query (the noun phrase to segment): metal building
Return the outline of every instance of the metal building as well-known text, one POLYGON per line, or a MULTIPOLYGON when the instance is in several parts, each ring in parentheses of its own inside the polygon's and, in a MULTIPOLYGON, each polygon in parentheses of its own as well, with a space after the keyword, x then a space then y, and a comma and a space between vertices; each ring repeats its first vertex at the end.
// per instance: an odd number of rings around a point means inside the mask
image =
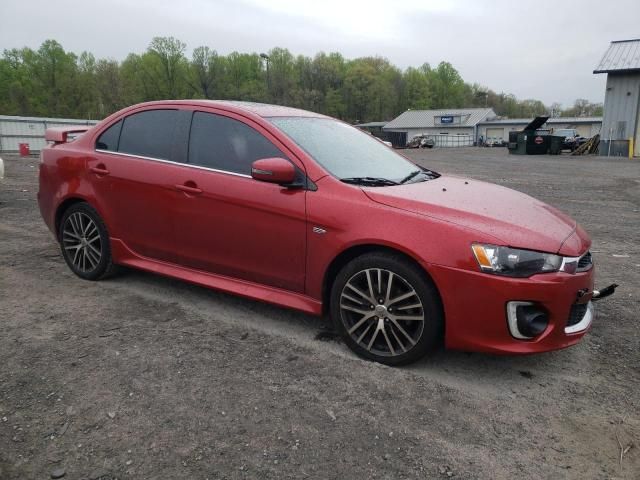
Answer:
POLYGON ((383 131, 387 132, 393 145, 403 147, 414 137, 420 135, 425 135, 433 139, 436 146, 444 147, 467 146, 473 145, 477 137, 478 124, 483 121, 497 117, 492 108, 470 108, 468 109, 424 110, 409 110, 404 112, 383 127, 383 131))
MULTIPOLYGON (((509 132, 516 131, 520 131, 531 122, 531 118, 523 119, 500 119, 484 121, 478 124, 478 140, 481 135, 483 140, 489 144, 507 142, 509 137, 509 132)), ((558 117, 556 118, 551 118, 541 127, 546 129, 555 130, 569 128, 575 128, 581 136, 589 138, 601 132, 602 121, 602 117, 558 117)))
POLYGON ((613 41, 593 73, 595 74, 606 73, 607 77, 602 128, 601 132, 600 155, 628 156, 630 151, 636 156, 640 156, 640 39, 633 40, 613 41))
POLYGON ((383 127, 389 122, 384 121, 382 122, 371 122, 358 124, 354 125, 354 126, 366 131, 370 133, 374 136, 383 140, 387 140, 388 136, 387 132, 383 131, 383 127))
POLYGON ((50 127, 85 125, 94 125, 98 123, 98 120, 67 119, 57 118, 9 116, 0 115, 0 152, 10 153, 19 151, 19 144, 24 143, 29 144, 30 152, 38 152, 46 145, 45 136, 45 130, 50 127))

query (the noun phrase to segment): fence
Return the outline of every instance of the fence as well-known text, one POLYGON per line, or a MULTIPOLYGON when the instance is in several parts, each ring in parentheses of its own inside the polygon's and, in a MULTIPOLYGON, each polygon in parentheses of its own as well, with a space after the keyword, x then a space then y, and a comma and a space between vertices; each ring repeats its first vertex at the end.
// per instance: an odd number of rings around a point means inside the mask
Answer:
POLYGON ((468 134, 457 134, 453 135, 445 134, 426 134, 425 137, 434 141, 434 147, 439 147, 443 148, 452 147, 457 147, 474 146, 474 141, 473 136, 468 134))
POLYGON ((30 152, 38 152, 46 145, 45 136, 45 130, 50 127, 79 126, 93 125, 98 124, 99 120, 68 119, 56 118, 34 117, 8 116, 0 115, 0 152, 5 153, 13 153, 19 151, 19 144, 24 143, 29 144, 30 152))

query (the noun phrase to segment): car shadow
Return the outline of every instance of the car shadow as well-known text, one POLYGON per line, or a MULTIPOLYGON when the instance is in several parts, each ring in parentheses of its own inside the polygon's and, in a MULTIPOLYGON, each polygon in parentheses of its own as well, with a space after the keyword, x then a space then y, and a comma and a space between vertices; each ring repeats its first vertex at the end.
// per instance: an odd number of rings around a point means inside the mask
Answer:
MULTIPOLYGON (((108 282, 122 287, 134 294, 159 301, 176 302, 187 310, 195 309, 206 318, 218 320, 239 326, 285 337, 304 346, 326 349, 342 356, 352 357, 354 361, 367 362, 350 352, 333 329, 329 318, 316 316, 192 284, 179 280, 133 269, 123 269, 122 273, 108 282)), ((519 356, 464 352, 440 348, 413 364, 401 367, 403 371, 436 380, 446 385, 484 390, 503 386, 507 390, 534 382, 541 385, 573 376, 565 366, 577 363, 584 352, 584 346, 580 344, 568 349, 540 354, 519 356)))
POLYGON ((301 336, 308 340, 322 332, 331 332, 330 322, 325 318, 251 299, 204 287, 169 277, 133 269, 123 268, 121 273, 108 281, 114 285, 120 286, 137 295, 163 302, 169 301, 178 303, 187 310, 194 309, 205 316, 246 327, 295 337, 301 336))
POLYGON ((450 386, 487 392, 511 394, 533 385, 537 387, 545 387, 565 381, 580 381, 580 372, 572 367, 581 362, 582 357, 588 353, 583 343, 573 347, 557 351, 525 355, 501 355, 440 349, 405 368, 415 374, 435 379, 450 386))

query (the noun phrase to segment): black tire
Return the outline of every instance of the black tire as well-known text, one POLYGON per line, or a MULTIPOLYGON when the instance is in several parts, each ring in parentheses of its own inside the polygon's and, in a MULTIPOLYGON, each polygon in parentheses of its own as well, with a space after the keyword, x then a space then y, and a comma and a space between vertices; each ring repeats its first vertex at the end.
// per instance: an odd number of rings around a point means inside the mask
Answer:
POLYGON ((96 210, 86 202, 72 204, 63 214, 59 225, 58 238, 63 256, 68 266, 78 277, 91 281, 103 279, 115 273, 116 267, 112 261, 111 250, 108 231, 103 221, 96 210))
POLYGON ((411 261, 401 255, 384 252, 372 252, 353 259, 340 270, 332 286, 330 297, 330 314, 336 330, 351 349, 361 357, 391 366, 405 365, 421 358, 441 343, 444 321, 440 298, 434 285, 421 269, 411 261), (371 292, 378 296, 375 306, 370 302, 371 292), (397 300, 406 295, 406 300, 397 300), (422 314, 421 328, 419 319, 422 314))

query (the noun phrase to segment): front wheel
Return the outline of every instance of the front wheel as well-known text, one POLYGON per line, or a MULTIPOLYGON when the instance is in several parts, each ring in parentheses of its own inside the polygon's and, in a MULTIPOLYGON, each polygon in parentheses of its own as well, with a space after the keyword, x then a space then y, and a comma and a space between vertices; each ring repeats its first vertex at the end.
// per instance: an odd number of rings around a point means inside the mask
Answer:
POLYGON ((61 220, 59 230, 59 240, 63 256, 70 269, 78 276, 87 280, 96 280, 105 278, 114 272, 115 268, 112 262, 109 236, 106 227, 96 210, 87 203, 77 203, 70 206, 64 213, 61 220))
POLYGON ((402 365, 418 360, 437 345, 441 337, 443 317, 438 294, 433 284, 417 266, 402 256, 380 252, 366 254, 351 261, 340 271, 333 285, 331 295, 331 315, 336 329, 350 348, 362 357, 389 365, 402 365))

